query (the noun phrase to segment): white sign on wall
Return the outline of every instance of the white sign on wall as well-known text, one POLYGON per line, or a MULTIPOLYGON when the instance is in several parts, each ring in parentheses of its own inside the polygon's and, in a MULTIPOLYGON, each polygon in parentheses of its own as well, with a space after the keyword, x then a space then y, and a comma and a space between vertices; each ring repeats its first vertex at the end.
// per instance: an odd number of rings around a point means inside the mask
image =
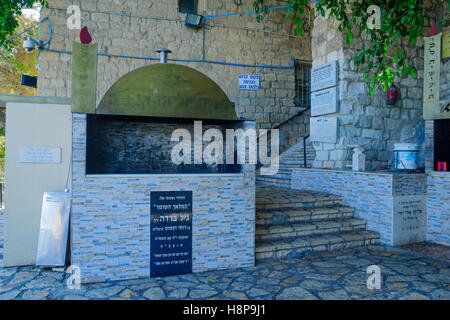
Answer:
POLYGON ((310 139, 311 141, 332 143, 336 143, 337 137, 337 118, 331 117, 310 117, 310 139))
POLYGON ((258 75, 242 74, 238 76, 239 88, 241 90, 259 90, 260 86, 260 76, 258 75))
POLYGON ((323 89, 332 87, 337 85, 337 61, 333 61, 333 62, 311 69, 311 90, 312 92, 323 89))
POLYGON ((338 107, 338 103, 337 87, 332 88, 323 90, 311 93, 311 116, 315 116, 339 112, 338 107))
POLYGON ((413 195, 411 196, 393 196, 393 245, 400 245, 418 242, 426 241, 427 224, 426 201, 426 195, 413 195))
POLYGON ((424 78, 423 101, 423 119, 428 120, 443 119, 450 118, 450 111, 446 110, 445 106, 441 108, 440 99, 440 82, 441 42, 442 32, 437 35, 432 37, 424 37, 424 78))
POLYGON ((57 148, 35 147, 21 147, 19 150, 19 162, 24 163, 61 163, 61 148, 57 148))

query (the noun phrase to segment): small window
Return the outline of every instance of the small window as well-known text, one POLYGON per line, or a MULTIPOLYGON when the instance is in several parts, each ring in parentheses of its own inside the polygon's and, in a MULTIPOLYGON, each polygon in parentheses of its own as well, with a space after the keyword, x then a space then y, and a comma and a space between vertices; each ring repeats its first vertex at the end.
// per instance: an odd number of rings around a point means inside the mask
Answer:
POLYGON ((311 94, 310 90, 311 74, 311 65, 309 64, 297 62, 295 66, 295 99, 294 101, 295 105, 304 109, 311 107, 311 94))
POLYGON ((196 0, 179 0, 179 12, 189 14, 197 14, 197 10, 196 5, 197 5, 196 0))

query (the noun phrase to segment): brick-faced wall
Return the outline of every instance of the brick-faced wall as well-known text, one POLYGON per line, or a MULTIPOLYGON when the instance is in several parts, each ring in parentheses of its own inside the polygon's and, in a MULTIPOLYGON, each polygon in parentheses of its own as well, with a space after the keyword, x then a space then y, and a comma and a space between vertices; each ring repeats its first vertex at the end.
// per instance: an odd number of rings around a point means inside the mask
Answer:
MULTIPOLYGON (((73 151, 71 241, 71 263, 80 267, 83 282, 126 279, 150 276, 150 191, 193 191, 193 238, 192 242, 193 272, 220 269, 252 266, 254 261, 255 189, 254 166, 244 165, 242 174, 222 175, 211 174, 199 175, 86 175, 86 115, 73 114, 73 151)), ((244 122, 244 128, 255 125, 250 122, 244 122)))
MULTIPOLYGON (((171 0, 159 0, 100 1, 86 0, 81 1, 51 0, 49 9, 42 9, 41 17, 49 17, 52 23, 53 33, 50 49, 66 51, 72 51, 72 40, 78 41, 79 30, 68 30, 66 23, 66 7, 74 3, 81 6, 81 26, 87 26, 95 42, 99 44, 99 52, 110 54, 158 58, 156 50, 165 46, 173 51, 168 58, 197 60, 202 58, 202 29, 194 30, 186 27, 184 21, 186 15, 178 12, 178 2, 171 0), (154 18, 139 18, 108 13, 104 12, 116 12, 145 16, 154 18)), ((293 58, 311 61, 311 43, 309 35, 300 36, 294 35, 292 18, 285 20, 286 9, 279 9, 270 13, 263 23, 257 23, 255 15, 241 15, 210 19, 205 31, 205 56, 207 60, 253 65, 291 66, 293 58)), ((196 69, 212 78, 226 93, 234 104, 239 117, 257 120, 257 128, 271 128, 296 114, 300 108, 294 105, 295 89, 294 68, 285 69, 227 66, 218 64, 189 62, 176 62, 196 69), (256 91, 238 90, 238 74, 253 74, 260 75, 260 89, 256 91)), ((71 95, 70 55, 51 52, 41 51, 39 59, 39 79, 38 95, 67 97, 71 95)), ((159 62, 98 56, 98 75, 97 104, 113 83, 127 73, 141 66, 159 62)), ((199 0, 198 5, 198 13, 205 16, 210 15, 253 11, 252 2, 248 0, 237 6, 233 1, 209 0, 199 0)), ((44 23, 40 27, 40 39, 49 39, 49 26, 44 23)))
POLYGON ((427 240, 447 245, 450 245, 450 173, 438 172, 429 173, 427 190, 428 194, 427 203, 428 225, 427 240))
POLYGON ((382 243, 392 245, 394 240, 393 231, 393 209, 394 197, 399 196, 425 196, 426 192, 426 184, 427 176, 424 174, 414 174, 408 175, 384 173, 371 173, 331 170, 297 169, 292 171, 291 183, 291 187, 295 189, 318 191, 325 192, 341 196, 345 205, 355 208, 355 216, 366 220, 367 224, 367 229, 380 233, 382 243))

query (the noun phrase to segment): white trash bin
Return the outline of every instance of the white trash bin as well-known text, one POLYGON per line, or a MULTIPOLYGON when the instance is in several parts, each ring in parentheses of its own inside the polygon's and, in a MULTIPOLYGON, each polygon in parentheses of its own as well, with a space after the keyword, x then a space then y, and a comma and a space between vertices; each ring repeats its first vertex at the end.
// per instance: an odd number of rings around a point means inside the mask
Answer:
POLYGON ((417 158, 419 150, 416 143, 394 143, 394 168, 400 170, 414 170, 418 169, 417 158))

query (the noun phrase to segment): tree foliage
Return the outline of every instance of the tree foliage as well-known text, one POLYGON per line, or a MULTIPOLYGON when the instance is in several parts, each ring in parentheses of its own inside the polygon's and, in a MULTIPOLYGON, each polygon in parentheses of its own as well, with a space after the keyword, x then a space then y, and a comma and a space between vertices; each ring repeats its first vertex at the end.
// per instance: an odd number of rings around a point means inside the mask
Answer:
MULTIPOLYGON (((361 1, 339 0, 318 0, 315 4, 315 8, 324 17, 328 15, 328 19, 335 19, 338 24, 338 30, 344 34, 348 47, 353 44, 355 28, 359 29, 362 39, 362 45, 356 49, 356 54, 348 61, 353 63, 363 71, 369 88, 369 94, 373 93, 377 85, 381 85, 384 90, 390 87, 395 76, 402 78, 409 76, 415 77, 417 72, 416 68, 409 57, 405 53, 405 41, 407 46, 416 45, 418 38, 425 34, 424 24, 427 13, 423 6, 423 0, 367 0, 361 1), (378 6, 381 11, 381 23, 379 29, 370 24, 376 22, 373 18, 373 11, 367 9, 373 5, 378 6), (390 55, 393 49, 395 54, 390 55)), ((301 26, 305 10, 309 5, 309 0, 286 0, 291 5, 287 12, 294 15, 294 21, 297 25, 296 33, 303 33, 301 26)), ((259 13, 257 17, 259 22, 268 12, 267 0, 254 0, 254 8, 259 13)), ((450 11, 450 0, 441 0, 448 2, 450 11)), ((442 23, 445 24, 445 18, 442 23)))
POLYGON ((32 8, 34 3, 38 2, 47 7, 48 6, 48 2, 44 0, 0 0, 0 48, 5 48, 9 50, 12 48, 8 40, 10 36, 14 34, 15 30, 19 27, 19 22, 18 17, 22 15, 22 8, 32 8))
MULTIPOLYGON (((37 71, 36 67, 38 51, 36 49, 31 53, 26 53, 22 46, 23 38, 19 37, 9 43, 11 49, 0 48, 0 94, 31 95, 36 95, 36 89, 34 88, 23 86, 21 84, 21 74, 26 74, 32 76, 37 76, 37 71)), ((28 19, 23 16, 17 17, 18 26, 17 30, 22 31, 34 24, 36 21, 32 19, 28 19)), ((31 36, 37 38, 37 29, 32 29, 27 32, 31 36)))

